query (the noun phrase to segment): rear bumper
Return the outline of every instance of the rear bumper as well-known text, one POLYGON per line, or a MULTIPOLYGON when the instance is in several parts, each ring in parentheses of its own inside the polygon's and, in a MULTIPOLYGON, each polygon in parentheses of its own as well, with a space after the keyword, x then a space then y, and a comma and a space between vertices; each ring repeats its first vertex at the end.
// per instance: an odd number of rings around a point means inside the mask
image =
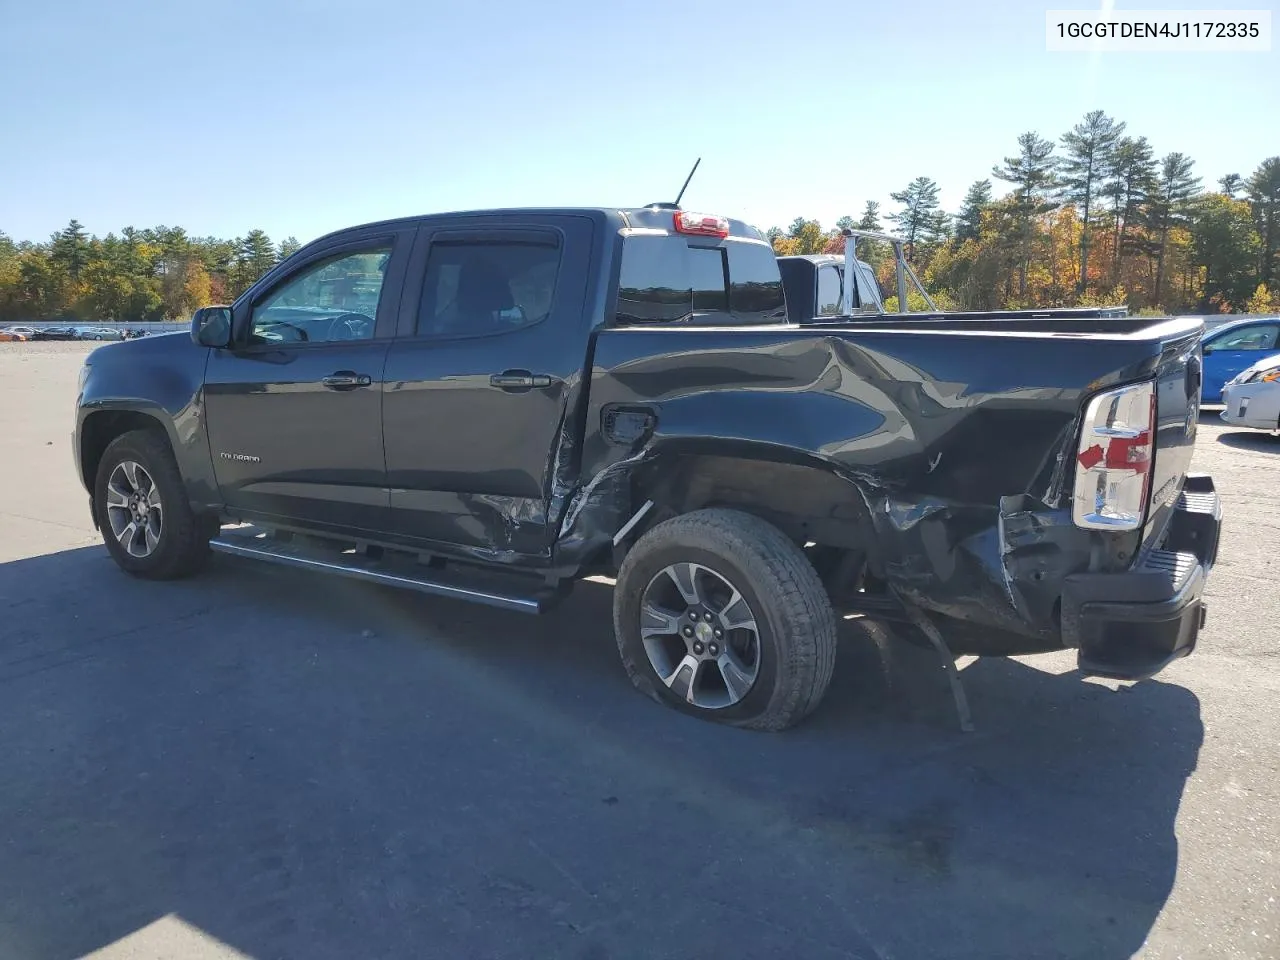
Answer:
POLYGON ((1064 643, 1078 649, 1078 666, 1084 674, 1126 680, 1149 678, 1171 662, 1192 653, 1207 612, 1202 597, 1205 581, 1216 559, 1221 525, 1221 503, 1209 475, 1189 475, 1172 515, 1163 547, 1147 552, 1132 569, 1123 573, 1076 574, 1065 579, 1062 597, 1062 630, 1064 643))

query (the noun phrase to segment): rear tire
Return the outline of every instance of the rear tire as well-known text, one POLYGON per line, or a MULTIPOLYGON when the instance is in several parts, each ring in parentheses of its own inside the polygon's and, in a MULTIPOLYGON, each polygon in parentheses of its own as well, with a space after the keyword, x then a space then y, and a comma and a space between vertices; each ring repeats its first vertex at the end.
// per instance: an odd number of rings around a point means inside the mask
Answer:
POLYGON ((619 572, 614 597, 615 633, 623 664, 635 687, 650 697, 696 717, 748 728, 775 731, 797 724, 818 706, 831 680, 836 654, 836 621, 828 596, 815 570, 798 547, 777 528, 755 516, 728 509, 707 509, 672 518, 648 531, 628 553, 619 572))
POLYGON ((117 565, 131 575, 146 579, 165 580, 187 577, 199 571, 208 558, 211 526, 192 511, 179 469, 167 439, 157 431, 144 429, 125 433, 109 444, 98 466, 94 493, 96 514, 106 547, 117 565))

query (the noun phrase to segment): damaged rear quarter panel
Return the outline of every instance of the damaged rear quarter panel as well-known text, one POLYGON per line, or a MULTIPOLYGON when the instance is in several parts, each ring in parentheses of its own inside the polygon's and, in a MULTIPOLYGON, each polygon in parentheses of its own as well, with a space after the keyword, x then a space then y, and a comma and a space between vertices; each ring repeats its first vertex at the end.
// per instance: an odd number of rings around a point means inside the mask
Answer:
POLYGON ((1006 332, 780 327, 606 329, 595 338, 579 484, 564 505, 558 550, 564 562, 604 546, 635 507, 630 480, 639 466, 686 453, 726 455, 750 463, 779 462, 817 467, 841 478, 874 527, 872 555, 890 585, 907 598, 940 613, 1033 637, 1050 647, 1057 633, 1055 608, 1061 576, 1114 562, 1126 552, 1116 541, 1072 527, 1066 490, 1081 401, 1090 393, 1152 374, 1157 352, 1145 341, 1006 332), (608 442, 601 428, 602 414, 615 405, 653 411, 657 423, 650 436, 630 446, 608 442))

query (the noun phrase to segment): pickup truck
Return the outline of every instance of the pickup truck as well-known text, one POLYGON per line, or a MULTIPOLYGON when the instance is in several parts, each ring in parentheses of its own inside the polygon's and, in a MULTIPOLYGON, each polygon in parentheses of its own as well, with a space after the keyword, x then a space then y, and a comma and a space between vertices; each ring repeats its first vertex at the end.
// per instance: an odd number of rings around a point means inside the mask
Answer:
POLYGON ((947 653, 996 656, 1075 648, 1083 673, 1141 680, 1193 649, 1204 620, 1203 585, 1216 556, 1221 510, 1211 477, 1188 474, 1198 422, 1200 322, 1143 318, 855 314, 846 299, 839 316, 791 318, 778 261, 761 233, 739 221, 657 204, 642 208, 504 210, 427 216, 358 226, 316 240, 274 268, 231 305, 198 309, 186 333, 107 345, 90 354, 80 375, 73 457, 113 561, 135 577, 162 579, 194 574, 213 551, 534 613, 559 600, 583 577, 614 577, 613 629, 624 668, 639 690, 690 715, 758 729, 785 729, 815 709, 832 678, 838 619, 858 615, 902 623, 947 653))

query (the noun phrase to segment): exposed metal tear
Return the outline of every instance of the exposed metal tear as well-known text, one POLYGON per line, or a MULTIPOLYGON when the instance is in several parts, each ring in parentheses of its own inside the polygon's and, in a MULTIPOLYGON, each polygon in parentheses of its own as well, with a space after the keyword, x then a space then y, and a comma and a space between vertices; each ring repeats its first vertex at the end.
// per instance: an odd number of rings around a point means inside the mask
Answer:
POLYGON ((974 732, 971 712, 964 686, 955 663, 955 656, 936 626, 922 610, 909 602, 905 602, 904 607, 907 615, 913 623, 926 637, 938 655, 947 676, 961 731, 967 733, 974 732))
POLYGON ((569 500, 556 540, 557 566, 573 566, 581 562, 598 548, 608 545, 631 511, 631 476, 634 470, 653 455, 651 448, 646 447, 626 458, 611 464, 574 492, 569 500))

